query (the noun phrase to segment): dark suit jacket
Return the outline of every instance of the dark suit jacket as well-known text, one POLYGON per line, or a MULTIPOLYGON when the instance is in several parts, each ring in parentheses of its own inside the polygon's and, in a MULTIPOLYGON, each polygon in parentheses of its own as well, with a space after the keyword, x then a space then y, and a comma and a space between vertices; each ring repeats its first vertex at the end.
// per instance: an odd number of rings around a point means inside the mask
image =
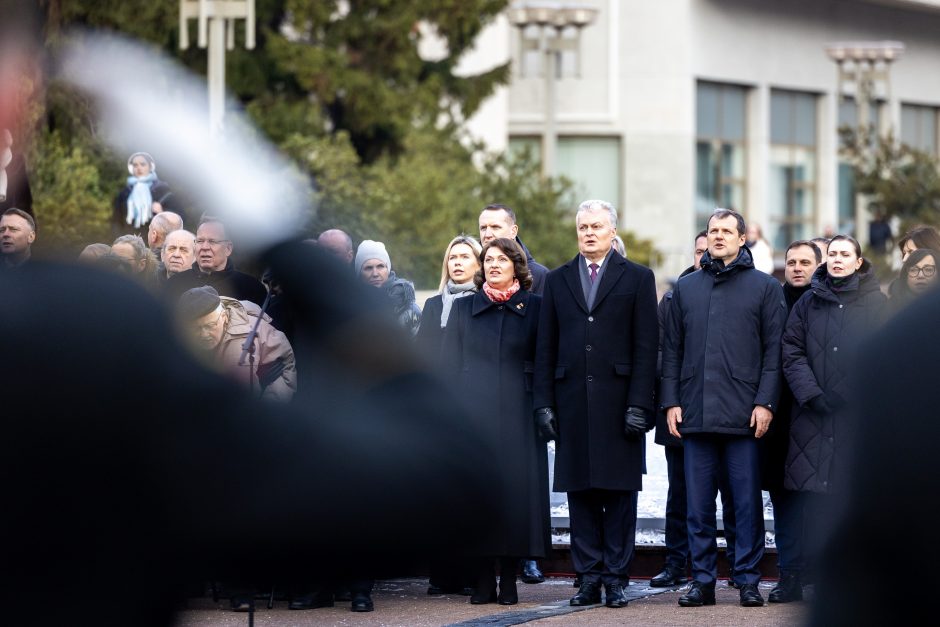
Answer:
POLYGON ((558 419, 559 437, 556 443, 555 491, 574 491, 594 488, 620 490, 640 490, 644 458, 642 441, 627 439, 623 432, 624 413, 628 406, 637 406, 648 410, 652 427, 653 396, 656 374, 658 331, 655 283, 652 271, 613 252, 601 277, 593 309, 587 309, 579 275, 582 259, 580 255, 547 275, 539 324, 534 383, 534 408, 555 407, 558 419))

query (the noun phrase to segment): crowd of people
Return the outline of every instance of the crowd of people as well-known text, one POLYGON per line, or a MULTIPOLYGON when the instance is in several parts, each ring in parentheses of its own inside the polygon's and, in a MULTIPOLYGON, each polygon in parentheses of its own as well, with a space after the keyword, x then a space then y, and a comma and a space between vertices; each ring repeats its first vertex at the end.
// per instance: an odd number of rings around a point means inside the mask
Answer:
MULTIPOLYGON (((940 236, 930 227, 915 227, 897 242, 904 261, 897 278, 884 291, 857 241, 847 235, 792 242, 786 250, 783 285, 772 276, 772 255, 760 231, 733 210, 716 209, 694 241, 693 262, 659 300, 653 271, 630 260, 617 233, 618 213, 608 201, 590 200, 579 205, 575 220, 578 255, 553 271, 537 263, 520 238, 516 213, 503 204, 486 205, 478 217, 478 237, 457 234, 444 249, 437 293, 420 308, 412 281, 397 276, 385 244, 367 238, 357 246, 343 230, 331 229, 305 242, 324 251, 345 268, 351 282, 379 290, 377 300, 438 373, 498 456, 500 484, 491 486, 501 507, 484 542, 467 541, 466 553, 439 556, 432 564, 428 594, 465 593, 474 604, 519 602, 518 575, 529 584, 545 580, 536 561, 551 555, 547 442, 555 440, 554 491, 568 493, 572 556, 579 587, 571 606, 601 603, 613 608, 626 606, 648 430, 665 449, 669 484, 666 509, 666 562, 651 586, 692 585, 677 601, 684 607, 714 604, 717 575, 717 497, 720 492, 731 579, 743 606, 764 605, 758 586, 765 536, 761 490, 771 493, 780 577, 768 600, 783 603, 801 599, 827 533, 832 497, 842 491, 853 432, 852 387, 858 344, 887 318, 936 286, 940 236)), ((128 158, 129 179, 115 201, 114 223, 122 229, 111 244, 89 244, 78 261, 123 274, 168 302, 190 347, 206 367, 236 380, 260 398, 287 404, 298 389, 298 363, 292 348, 295 322, 284 307, 280 279, 268 271, 258 277, 235 268, 232 258, 235 247, 221 218, 203 215, 193 226, 168 186, 156 177, 156 163, 143 151, 128 158)), ((38 228, 31 212, 13 207, 0 216, 0 267, 11 272, 29 263, 38 228)), ((289 607, 306 610, 349 599, 353 611, 372 611, 372 579, 362 576, 297 591, 289 607)), ((248 609, 252 586, 231 586, 233 610, 248 609)))

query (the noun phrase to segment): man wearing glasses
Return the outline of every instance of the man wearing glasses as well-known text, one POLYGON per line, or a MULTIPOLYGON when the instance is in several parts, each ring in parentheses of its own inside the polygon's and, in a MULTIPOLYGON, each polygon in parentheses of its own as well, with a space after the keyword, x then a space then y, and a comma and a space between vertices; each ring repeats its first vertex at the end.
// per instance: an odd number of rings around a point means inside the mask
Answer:
POLYGON ((221 295, 241 301, 249 301, 261 306, 264 302, 267 293, 262 283, 254 277, 236 270, 230 258, 233 251, 233 244, 227 237, 224 223, 214 218, 204 218, 197 230, 195 241, 195 262, 191 269, 170 277, 167 286, 171 298, 177 298, 185 291, 205 285, 211 286, 221 295))

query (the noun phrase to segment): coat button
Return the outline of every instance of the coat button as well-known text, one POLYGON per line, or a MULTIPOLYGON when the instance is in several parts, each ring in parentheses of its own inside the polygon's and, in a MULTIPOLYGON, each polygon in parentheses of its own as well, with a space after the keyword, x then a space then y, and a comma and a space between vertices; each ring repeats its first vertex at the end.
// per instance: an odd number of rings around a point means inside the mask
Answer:
POLYGON ((833 347, 833 351, 836 352, 838 351, 838 347, 836 346, 837 347, 833 347))
POLYGON ((845 306, 842 304, 840 304, 839 307, 841 309, 845 306))
POLYGON ((504 306, 502 305, 500 305, 496 308, 499 310, 503 310, 504 308, 504 306))
POLYGON ((593 380, 593 376, 589 375, 587 377, 587 381, 590 382, 594 381, 593 380))
POLYGON ((593 316, 589 316, 588 319, 589 322, 593 322, 594 320, 593 316))
POLYGON ((592 346, 590 345, 586 345, 585 349, 586 351, 590 351, 592 350, 592 346))

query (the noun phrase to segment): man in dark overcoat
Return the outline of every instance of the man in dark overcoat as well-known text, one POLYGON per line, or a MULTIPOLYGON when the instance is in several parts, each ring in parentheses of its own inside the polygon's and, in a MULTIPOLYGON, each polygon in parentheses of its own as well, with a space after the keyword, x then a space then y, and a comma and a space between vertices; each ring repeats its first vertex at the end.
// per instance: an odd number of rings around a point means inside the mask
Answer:
POLYGON ((780 284, 770 276, 756 270, 745 242, 745 223, 740 213, 720 208, 709 218, 707 232, 708 250, 701 260, 702 269, 678 280, 667 316, 662 361, 663 375, 661 405, 666 408, 670 433, 684 440, 689 536, 693 575, 692 588, 678 600, 681 607, 715 604, 714 586, 717 574, 716 503, 720 470, 724 466, 735 510, 736 536, 734 575, 743 607, 764 605, 758 589, 760 574, 758 564, 763 554, 764 534, 757 440, 765 434, 776 410, 781 383, 780 343, 787 312, 780 284))
POLYGON ((556 439, 554 491, 568 493, 572 558, 575 569, 582 577, 582 585, 570 605, 586 605, 600 602, 600 583, 605 585, 607 607, 626 606, 623 587, 629 583, 629 568, 634 548, 637 498, 644 466, 644 434, 651 428, 657 354, 657 320, 655 282, 652 270, 622 258, 610 245, 616 233, 617 214, 612 205, 603 201, 582 202, 576 215, 579 255, 547 275, 537 341, 533 404, 542 434, 556 439))

